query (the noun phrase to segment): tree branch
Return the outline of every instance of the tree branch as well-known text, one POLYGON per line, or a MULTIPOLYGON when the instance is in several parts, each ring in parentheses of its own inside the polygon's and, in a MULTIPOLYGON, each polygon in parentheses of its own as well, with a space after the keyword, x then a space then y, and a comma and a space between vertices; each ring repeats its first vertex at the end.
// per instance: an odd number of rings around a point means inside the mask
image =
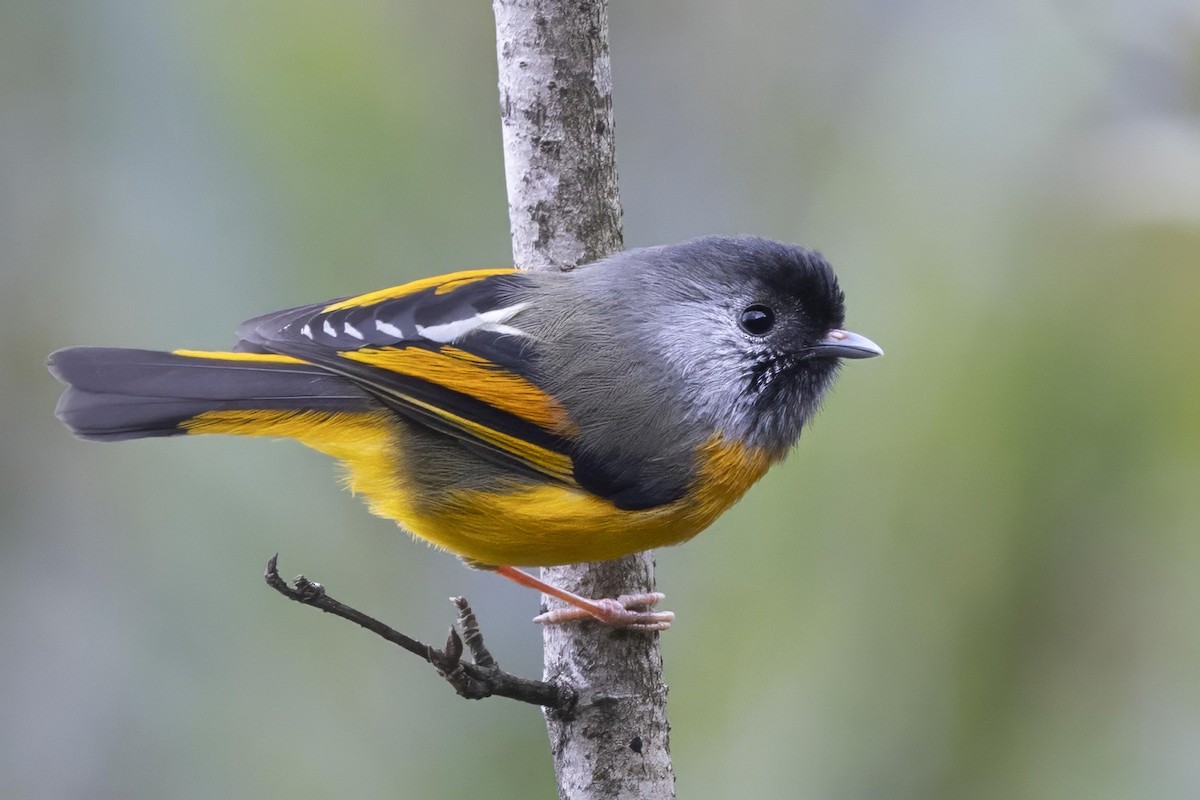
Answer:
POLYGON ((359 611, 336 600, 327 593, 323 585, 298 576, 291 587, 277 573, 278 554, 268 561, 264 576, 268 585, 290 599, 353 622, 430 663, 460 696, 469 699, 480 699, 495 695, 554 709, 556 713, 568 715, 575 702, 574 692, 568 688, 549 683, 522 678, 503 672, 484 644, 482 634, 474 614, 465 598, 455 597, 450 599, 459 611, 458 622, 462 635, 451 625, 445 647, 440 650, 416 640, 359 611), (475 663, 462 662, 464 640, 475 663))
MULTIPOLYGON (((496 19, 500 102, 513 248, 516 266, 527 269, 568 269, 622 249, 621 212, 617 181, 606 2, 602 0, 492 0, 496 19)), ((546 681, 576 687, 579 697, 569 716, 547 709, 546 718, 561 798, 674 798, 674 778, 669 751, 666 693, 657 634, 613 630, 588 622, 547 626, 544 633, 546 681)), ((610 562, 543 569, 545 581, 585 596, 605 597, 654 591, 654 560, 646 553, 610 562)), ((543 597, 544 608, 559 602, 543 597)))

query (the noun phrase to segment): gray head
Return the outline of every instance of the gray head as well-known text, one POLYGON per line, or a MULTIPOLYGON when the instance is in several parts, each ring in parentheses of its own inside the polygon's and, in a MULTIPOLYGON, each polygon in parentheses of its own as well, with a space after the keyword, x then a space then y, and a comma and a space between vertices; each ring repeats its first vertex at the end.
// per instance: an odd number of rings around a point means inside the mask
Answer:
POLYGON ((678 244, 627 251, 565 276, 556 288, 575 298, 562 304, 563 314, 546 334, 558 329, 580 349, 554 366, 553 372, 572 375, 559 389, 574 400, 584 418, 608 429, 624 426, 626 442, 633 426, 652 439, 701 438, 713 432, 780 454, 792 446, 834 378, 842 358, 867 358, 883 352, 868 339, 843 330, 844 302, 833 271, 820 255, 801 247, 752 237, 706 237, 678 244), (648 409, 658 409, 655 420, 646 419, 648 409), (579 396, 579 386, 593 387, 579 396), (567 360, 582 366, 570 369, 567 360))

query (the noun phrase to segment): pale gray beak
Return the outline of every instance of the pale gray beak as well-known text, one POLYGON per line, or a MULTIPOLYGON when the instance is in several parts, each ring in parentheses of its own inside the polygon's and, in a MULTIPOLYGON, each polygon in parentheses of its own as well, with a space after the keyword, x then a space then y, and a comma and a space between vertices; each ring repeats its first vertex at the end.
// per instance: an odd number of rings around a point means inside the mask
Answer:
POLYGON ((865 337, 847 330, 833 329, 828 332, 824 338, 808 350, 813 356, 824 358, 864 359, 883 355, 883 350, 876 344, 865 337))

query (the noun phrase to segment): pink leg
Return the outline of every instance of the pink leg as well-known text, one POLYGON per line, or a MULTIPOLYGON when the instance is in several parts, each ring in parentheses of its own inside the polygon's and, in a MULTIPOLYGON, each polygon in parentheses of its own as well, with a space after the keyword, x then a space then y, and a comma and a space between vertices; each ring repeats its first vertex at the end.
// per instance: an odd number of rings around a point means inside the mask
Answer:
POLYGON ((653 612, 642 610, 659 602, 666 596, 661 593, 653 593, 637 595, 623 595, 617 598, 589 599, 550 585, 522 571, 510 566, 495 567, 497 573, 523 586, 534 589, 570 604, 573 608, 558 610, 539 615, 534 621, 543 624, 554 624, 582 619, 594 618, 607 625, 634 630, 651 631, 666 630, 674 619, 674 613, 669 611, 653 612))

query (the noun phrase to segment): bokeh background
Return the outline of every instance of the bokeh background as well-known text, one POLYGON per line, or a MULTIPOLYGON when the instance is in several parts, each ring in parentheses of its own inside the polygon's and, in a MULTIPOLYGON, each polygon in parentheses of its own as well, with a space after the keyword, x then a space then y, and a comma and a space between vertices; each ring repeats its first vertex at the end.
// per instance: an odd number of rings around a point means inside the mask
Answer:
MULTIPOLYGON (((619 154, 628 245, 668 242, 712 232, 748 232, 815 245, 836 264, 849 298, 849 325, 883 344, 887 358, 851 364, 797 453, 702 537, 659 555, 660 581, 680 622, 663 638, 681 798, 1197 798, 1200 788, 1200 5, 1180 0, 638 2, 615 0, 610 14, 619 154)), ((507 701, 461 702, 419 661, 344 623, 286 602, 261 585, 262 563, 278 549, 285 575, 302 571, 413 635, 437 641, 453 616, 447 595, 470 596, 502 665, 528 675, 541 667, 534 595, 415 543, 333 486, 331 463, 295 444, 213 438, 98 445, 75 441, 51 416, 59 388, 42 366, 48 351, 70 344, 221 348, 243 317, 457 268, 506 265, 509 255, 490 7, 484 2, 268 0, 11 0, 0 7, 0 797, 11 798, 554 797, 540 714, 507 701)))

